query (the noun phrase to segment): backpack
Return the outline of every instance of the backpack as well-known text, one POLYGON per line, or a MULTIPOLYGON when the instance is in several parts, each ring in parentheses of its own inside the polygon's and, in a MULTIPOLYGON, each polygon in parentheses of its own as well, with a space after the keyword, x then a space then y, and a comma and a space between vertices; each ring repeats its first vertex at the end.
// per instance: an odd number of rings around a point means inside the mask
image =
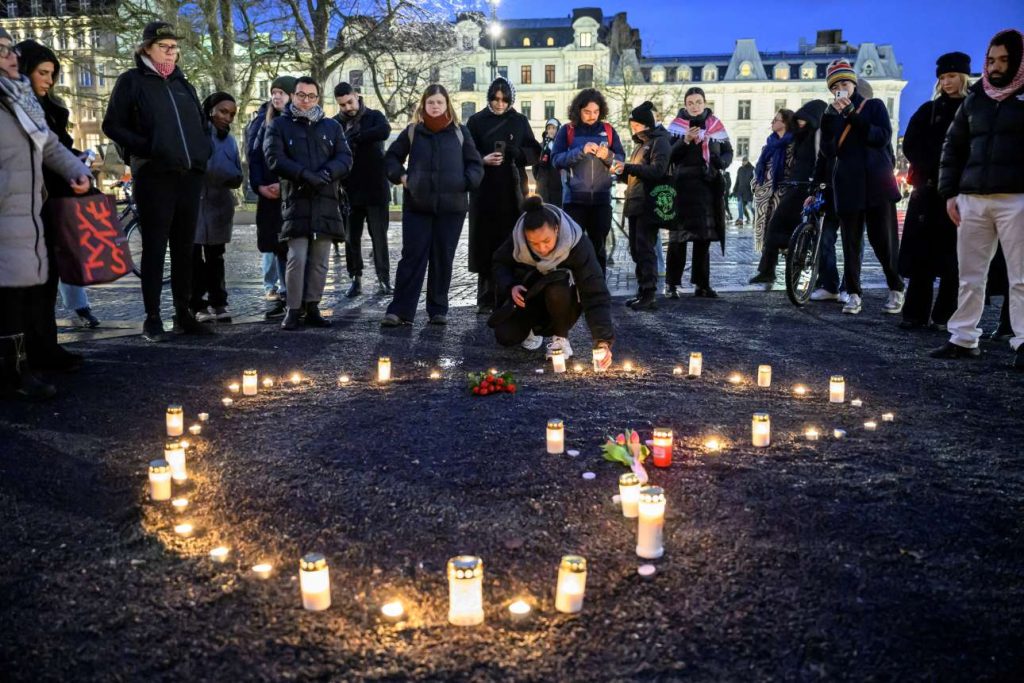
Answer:
MULTIPOLYGON (((573 144, 575 136, 575 128, 574 124, 570 123, 566 124, 567 130, 567 147, 571 148, 573 144)), ((603 122, 604 129, 607 137, 609 147, 611 146, 613 138, 614 132, 613 128, 609 122, 603 122)))

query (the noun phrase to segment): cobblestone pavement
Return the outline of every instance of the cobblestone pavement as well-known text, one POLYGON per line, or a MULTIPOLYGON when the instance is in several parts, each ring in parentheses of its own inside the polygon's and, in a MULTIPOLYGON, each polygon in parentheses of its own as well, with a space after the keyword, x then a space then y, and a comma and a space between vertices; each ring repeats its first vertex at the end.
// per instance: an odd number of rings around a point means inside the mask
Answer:
MULTIPOLYGON (((230 311, 233 315, 233 324, 262 321, 268 303, 264 299, 260 254, 256 248, 256 231, 251 214, 239 214, 232 241, 226 251, 226 276, 230 311)), ((93 312, 102 322, 101 327, 90 331, 72 328, 69 313, 58 304, 57 316, 63 342, 140 333, 144 312, 139 279, 130 275, 115 283, 88 288, 93 312)), ((759 258, 753 247, 752 228, 730 226, 727 234, 725 255, 714 245, 711 250, 711 284, 720 292, 757 291, 764 287, 747 285, 747 281, 754 274, 759 258)), ((350 301, 343 296, 349 282, 345 267, 344 245, 331 255, 323 308, 332 312, 355 308, 376 309, 382 314, 390 299, 378 294, 370 256, 369 236, 363 234, 364 261, 368 266, 363 288, 364 294, 350 301)), ((633 267, 624 230, 615 226, 608 276, 609 287, 615 297, 632 294, 636 288, 633 267)), ((468 229, 464 229, 455 260, 455 270, 450 295, 451 307, 472 306, 476 304, 476 275, 467 270, 468 229)), ((867 247, 862 275, 863 289, 885 288, 885 283, 881 268, 871 250, 867 247)), ((392 220, 389 230, 392 279, 399 259, 401 248, 401 223, 392 220)), ((169 323, 171 315, 170 287, 165 285, 163 297, 164 319, 169 323)), ((780 262, 777 289, 783 288, 782 275, 784 264, 780 262)), ((687 272, 684 276, 684 292, 692 291, 687 272)), ((842 263, 841 246, 837 244, 839 262, 842 263)))

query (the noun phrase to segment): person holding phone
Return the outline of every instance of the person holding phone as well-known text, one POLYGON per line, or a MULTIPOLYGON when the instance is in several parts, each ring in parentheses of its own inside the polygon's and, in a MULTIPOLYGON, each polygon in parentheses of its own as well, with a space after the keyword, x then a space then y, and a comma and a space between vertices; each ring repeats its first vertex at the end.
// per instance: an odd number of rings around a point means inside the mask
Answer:
POLYGON ((528 178, 525 166, 533 166, 539 157, 541 148, 526 117, 514 109, 515 88, 507 78, 500 76, 490 84, 487 92, 488 106, 467 119, 466 126, 483 158, 484 176, 479 188, 470 195, 469 218, 469 271, 477 274, 477 309, 479 314, 488 314, 493 311, 496 302, 494 284, 491 272, 491 261, 495 250, 508 238, 519 215, 518 205, 528 193, 528 178))

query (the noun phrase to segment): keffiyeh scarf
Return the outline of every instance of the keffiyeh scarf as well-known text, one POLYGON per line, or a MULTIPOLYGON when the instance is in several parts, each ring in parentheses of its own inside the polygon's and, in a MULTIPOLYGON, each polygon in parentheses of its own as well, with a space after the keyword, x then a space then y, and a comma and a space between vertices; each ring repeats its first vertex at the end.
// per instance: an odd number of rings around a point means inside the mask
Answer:
POLYGON ((706 164, 710 161, 710 152, 709 147, 712 140, 723 142, 728 140, 728 133, 723 123, 711 113, 711 109, 706 109, 699 117, 692 117, 684 110, 672 121, 668 129, 669 133, 676 137, 684 137, 692 124, 701 126, 697 139, 702 147, 702 155, 706 164))

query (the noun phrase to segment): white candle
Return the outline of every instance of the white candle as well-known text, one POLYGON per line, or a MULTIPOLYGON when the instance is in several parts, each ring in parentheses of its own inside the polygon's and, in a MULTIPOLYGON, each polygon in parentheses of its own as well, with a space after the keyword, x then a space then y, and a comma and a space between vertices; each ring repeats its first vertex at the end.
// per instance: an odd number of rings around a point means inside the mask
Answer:
POLYGON ((226 546, 219 546, 210 550, 209 555, 211 560, 217 563, 225 563, 231 550, 226 546))
POLYGON ((350 376, 347 374, 341 374, 338 379, 339 384, 343 386, 349 384, 351 380, 350 376))
POLYGON ((771 383, 772 370, 770 365, 759 365, 757 376, 757 383, 759 387, 770 387, 771 383))
POLYGON ((180 482, 187 480, 186 457, 184 448, 179 441, 172 441, 165 444, 164 455, 164 460, 169 464, 171 473, 174 480, 180 482))
POLYGON ((624 361, 622 367, 623 371, 628 373, 634 371, 634 364, 630 361, 626 360, 628 361, 624 361))
POLYGON ((553 367, 553 371, 556 373, 564 373, 566 370, 566 363, 563 351, 562 349, 555 349, 551 351, 551 359, 553 367))
POLYGON ((258 394, 258 375, 257 371, 253 369, 243 371, 242 392, 246 396, 253 396, 258 394))
POLYGON ((269 563, 260 563, 253 566, 252 569, 253 573, 260 579, 268 579, 272 573, 273 569, 273 565, 269 563))
POLYGON ((166 415, 166 430, 168 436, 182 436, 184 428, 183 410, 181 405, 174 404, 167 406, 166 415))
POLYGON ((836 427, 833 431, 833 437, 836 439, 843 439, 846 435, 846 431, 836 427))
POLYGON ((766 413, 755 413, 752 418, 752 444, 756 447, 768 447, 770 444, 770 436, 771 432, 770 421, 770 416, 766 413))
POLYGON ((877 428, 877 423, 874 421, 865 421, 864 426, 865 430, 870 431, 875 431, 877 428))
POLYGON ((556 590, 555 609, 563 613, 577 613, 582 611, 587 573, 587 564, 584 557, 573 555, 562 556, 559 571, 556 590))
POLYGON ((608 349, 602 346, 594 349, 592 353, 594 372, 604 372, 605 369, 602 365, 607 357, 608 349))
MULTIPOLYGON (((668 428, 655 428, 653 433, 652 446, 652 454, 653 464, 658 467, 668 467, 672 464, 673 450, 673 431, 668 428)), ((639 454, 634 451, 634 459, 639 454)))
POLYGON ((430 379, 434 380, 441 379, 441 375, 442 376, 440 371, 436 369, 435 369, 431 371, 430 375, 430 379))
POLYGON ((299 372, 295 372, 290 376, 290 380, 293 385, 299 385, 302 381, 302 376, 299 372))
POLYGON ((150 462, 149 469, 150 499, 154 501, 162 501, 171 499, 171 468, 165 460, 159 459, 150 462))
POLYGON ((237 383, 230 383, 228 386, 229 392, 233 394, 237 394, 240 390, 240 385, 237 383))
POLYGON ((675 366, 673 369, 673 375, 676 376, 680 376, 684 374, 684 369, 680 366, 675 366))
POLYGON ((269 377, 265 377, 262 381, 262 385, 265 389, 269 389, 274 386, 274 382, 273 378, 269 377))
POLYGON ((881 418, 883 422, 894 422, 894 413, 890 412, 882 414, 881 418))
POLYGON ((811 427, 805 430, 804 434, 807 440, 812 441, 817 441, 820 435, 818 429, 811 427))
POLYGON ((829 387, 829 399, 830 403, 843 403, 845 400, 845 381, 843 376, 836 375, 831 377, 829 387))
POLYGON ((807 395, 807 387, 801 384, 793 386, 793 394, 798 397, 803 397, 807 395))
POLYGON ((404 606, 402 602, 396 599, 383 604, 381 608, 381 614, 387 621, 396 622, 402 619, 405 614, 404 606))
POLYGON ((458 626, 470 626, 482 624, 484 620, 482 593, 483 571, 484 571, 482 558, 465 555, 451 558, 447 564, 447 570, 449 582, 449 606, 448 619, 451 624, 458 626))
POLYGON ((663 541, 663 530, 666 501, 663 489, 654 485, 641 489, 638 510, 639 515, 638 526, 638 541, 636 549, 637 555, 646 559, 658 559, 664 554, 663 541))
POLYGON ((510 618, 514 623, 520 623, 528 620, 532 611, 532 606, 525 600, 519 599, 510 604, 508 607, 510 618))
POLYGON ((546 441, 547 439, 547 452, 550 454, 560 454, 564 452, 564 425, 562 420, 558 419, 550 419, 547 424, 546 441))
POLYGON ((695 378, 700 377, 702 370, 702 352, 691 352, 689 360, 688 376, 691 378, 695 378))
POLYGON ((197 416, 201 423, 202 422, 207 422, 209 419, 209 413, 204 412, 200 412, 197 416))
POLYGON ((331 596, 328 567, 325 557, 319 553, 309 553, 300 559, 300 585, 303 608, 310 611, 320 611, 328 609, 331 604, 331 596))
POLYGON ((584 368, 583 364, 579 363, 575 363, 573 367, 574 372, 579 373, 580 373, 584 372, 584 368))
POLYGON ((850 403, 852 407, 859 408, 863 406, 863 402, 862 400, 858 398, 859 399, 851 399, 850 403))
POLYGON ((712 453, 721 451, 722 447, 721 441, 717 438, 712 437, 706 440, 704 444, 707 450, 712 453))
POLYGON ((176 498, 172 500, 172 506, 178 513, 184 512, 187 508, 189 504, 189 500, 186 498, 176 498))
POLYGON ((202 428, 200 424, 194 424, 189 427, 189 433, 194 436, 197 436, 201 434, 202 428))
POLYGON ((624 518, 636 518, 638 515, 638 506, 641 486, 639 478, 635 473, 630 472, 620 475, 619 482, 620 501, 624 518))
POLYGON ((738 373, 734 373, 729 374, 728 381, 732 384, 737 385, 742 382, 742 376, 738 373))
POLYGON ((222 403, 224 407, 228 407, 232 406, 234 401, 231 397, 226 397, 222 398, 222 403))
POLYGON ((378 382, 387 382, 391 380, 391 361, 389 357, 380 357, 378 361, 378 382))

